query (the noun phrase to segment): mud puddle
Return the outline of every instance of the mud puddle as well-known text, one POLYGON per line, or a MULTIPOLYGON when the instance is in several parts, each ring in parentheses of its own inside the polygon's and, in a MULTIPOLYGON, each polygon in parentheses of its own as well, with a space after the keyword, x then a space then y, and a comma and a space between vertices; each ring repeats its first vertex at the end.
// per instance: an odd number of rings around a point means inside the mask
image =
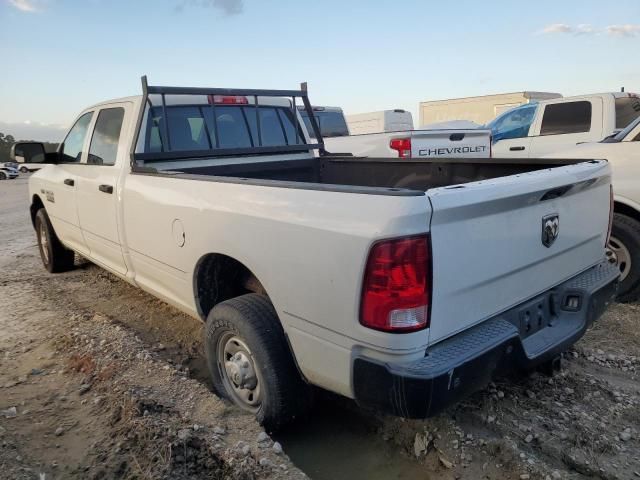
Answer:
POLYGON ((274 436, 282 445, 294 464, 312 478, 316 480, 350 480, 358 478, 364 478, 372 480, 412 479, 428 479, 424 466, 398 451, 396 447, 383 440, 369 418, 365 417, 353 408, 342 407, 337 399, 323 398, 318 400, 323 403, 315 407, 309 419, 300 422, 274 436))

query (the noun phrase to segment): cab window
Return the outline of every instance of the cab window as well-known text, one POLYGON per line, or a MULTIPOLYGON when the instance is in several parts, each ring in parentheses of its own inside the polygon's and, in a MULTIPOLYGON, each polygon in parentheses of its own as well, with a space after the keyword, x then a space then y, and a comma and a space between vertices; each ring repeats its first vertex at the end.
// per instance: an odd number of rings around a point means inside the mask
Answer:
POLYGON ((541 136, 550 135, 571 134, 589 132, 591 128, 592 106, 590 101, 577 101, 564 103, 550 104, 545 107, 540 133, 541 136))
POLYGON ((87 112, 78 119, 67 135, 61 147, 61 159, 63 163, 78 163, 81 161, 83 145, 87 134, 88 128, 92 118, 93 112, 87 112))
POLYGON ((114 165, 116 161, 118 146, 124 115, 124 107, 102 109, 98 115, 90 145, 87 163, 94 165, 114 165))

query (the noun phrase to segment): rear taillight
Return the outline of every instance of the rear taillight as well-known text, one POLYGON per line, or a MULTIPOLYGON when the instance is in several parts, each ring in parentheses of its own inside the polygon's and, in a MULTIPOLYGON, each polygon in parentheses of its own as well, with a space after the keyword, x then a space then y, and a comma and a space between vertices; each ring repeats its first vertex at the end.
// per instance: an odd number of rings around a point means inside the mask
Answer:
POLYGON ((429 237, 425 235, 413 237, 382 241, 374 244, 369 254, 364 276, 361 302, 360 321, 362 325, 373 329, 391 332, 410 332, 429 327, 431 280, 431 265, 429 237))
POLYGON ((411 158, 411 138, 395 138, 390 140, 390 149, 398 151, 398 158, 411 158))
POLYGON ((612 230, 614 211, 614 199, 613 188, 611 184, 610 187, 610 207, 609 214, 608 229, 605 247, 608 247, 612 230))
POLYGON ((248 99, 244 96, 215 95, 208 95, 208 104, 227 104, 236 105, 241 104, 243 105, 248 104, 248 99))

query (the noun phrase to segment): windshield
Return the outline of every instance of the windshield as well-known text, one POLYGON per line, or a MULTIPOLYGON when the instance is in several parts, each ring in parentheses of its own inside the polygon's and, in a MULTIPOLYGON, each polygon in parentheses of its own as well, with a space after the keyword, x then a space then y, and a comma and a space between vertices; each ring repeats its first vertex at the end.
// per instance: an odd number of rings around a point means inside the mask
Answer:
POLYGON ((616 129, 623 129, 640 115, 640 99, 635 96, 628 96, 624 97, 615 98, 616 129))
POLYGON ((496 142, 500 140, 526 137, 529 133, 529 130, 535 116, 536 108, 536 104, 527 104, 507 111, 490 122, 485 127, 492 130, 492 142, 496 142))
POLYGON ((637 117, 637 118, 621 131, 616 134, 615 136, 611 137, 611 141, 615 141, 619 142, 624 140, 624 139, 640 122, 640 117, 637 117))

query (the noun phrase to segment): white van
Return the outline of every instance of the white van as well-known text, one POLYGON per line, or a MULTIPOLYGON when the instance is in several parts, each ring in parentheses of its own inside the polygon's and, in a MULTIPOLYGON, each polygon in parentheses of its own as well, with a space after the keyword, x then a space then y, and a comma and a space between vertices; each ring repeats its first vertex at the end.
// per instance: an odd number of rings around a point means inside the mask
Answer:
POLYGON ((414 130, 413 121, 411 113, 401 109, 394 109, 351 115, 347 115, 346 119, 351 135, 388 132, 392 132, 404 130, 414 130))

